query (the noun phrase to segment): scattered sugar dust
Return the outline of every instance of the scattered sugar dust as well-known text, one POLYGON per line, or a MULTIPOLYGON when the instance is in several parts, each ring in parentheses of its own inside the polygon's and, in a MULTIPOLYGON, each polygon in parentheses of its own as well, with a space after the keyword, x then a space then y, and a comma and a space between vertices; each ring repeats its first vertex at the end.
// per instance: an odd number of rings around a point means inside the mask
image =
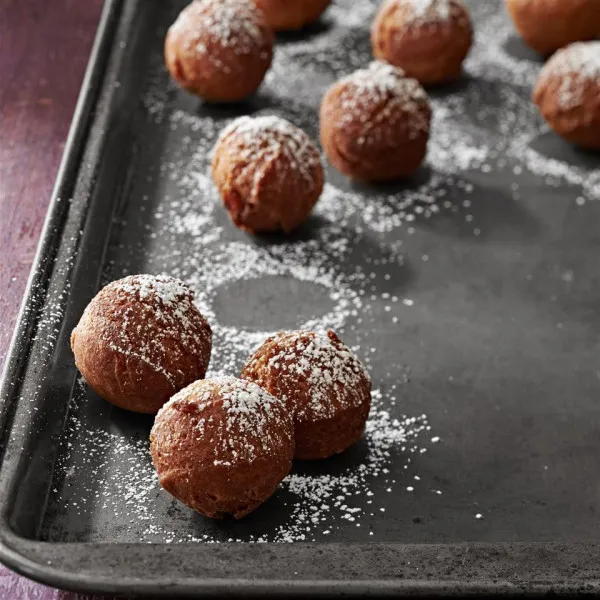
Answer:
MULTIPOLYGON (((188 509, 169 500, 168 495, 161 490, 150 462, 148 437, 125 435, 117 430, 92 425, 85 413, 85 382, 80 377, 71 408, 71 414, 57 467, 62 479, 54 482, 51 491, 51 503, 54 507, 54 518, 46 521, 52 523, 60 520, 60 515, 75 513, 83 521, 99 512, 106 513, 117 526, 121 539, 146 542, 284 542, 321 540, 346 527, 364 527, 366 531, 374 531, 369 520, 383 509, 380 505, 381 493, 402 493, 398 472, 407 472, 404 480, 408 481, 408 469, 414 468, 413 457, 428 451, 431 427, 425 415, 392 417, 381 390, 373 390, 372 409, 363 440, 364 456, 358 463, 332 473, 307 473, 298 468, 285 478, 277 495, 285 496, 285 517, 266 534, 256 526, 254 531, 238 537, 234 528, 203 533, 188 522, 188 509)), ((441 495, 417 475, 412 478, 411 491, 441 495)), ((85 539, 102 539, 107 533, 101 524, 90 532, 89 527, 70 535, 85 535, 85 539)), ((64 532, 51 528, 43 533, 48 538, 64 536, 64 532)), ((240 525, 253 518, 248 516, 240 525)))

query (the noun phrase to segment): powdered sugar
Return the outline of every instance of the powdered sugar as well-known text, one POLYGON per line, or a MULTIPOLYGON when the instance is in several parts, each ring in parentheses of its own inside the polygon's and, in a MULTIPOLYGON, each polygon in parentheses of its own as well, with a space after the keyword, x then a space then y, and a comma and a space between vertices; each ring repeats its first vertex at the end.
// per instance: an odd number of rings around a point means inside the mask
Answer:
POLYGON ((342 79, 335 85, 340 91, 340 105, 347 113, 340 119, 340 128, 352 121, 364 122, 364 137, 377 135, 376 131, 378 126, 385 128, 389 121, 396 122, 402 114, 410 133, 415 135, 429 131, 429 114, 427 94, 417 80, 405 77, 402 70, 381 61, 373 61, 367 68, 358 70, 342 79), (370 120, 369 116, 373 111, 376 116, 370 120))
MULTIPOLYGON (((134 357, 162 375, 174 386, 179 376, 166 364, 174 364, 177 357, 183 357, 187 352, 196 351, 199 356, 207 356, 207 347, 211 342, 211 331, 193 303, 194 293, 181 281, 170 276, 135 275, 113 282, 104 288, 86 309, 81 322, 75 330, 77 336, 79 326, 89 328, 114 352, 127 357, 134 357)), ((130 376, 135 377, 134 369, 130 366, 130 376)))
POLYGON ((187 302, 189 306, 193 298, 193 293, 184 282, 175 278, 162 275, 157 276, 141 274, 141 275, 129 276, 114 283, 114 289, 118 292, 124 292, 139 300, 153 302, 157 299, 165 306, 171 307, 176 310, 180 302, 187 302))
POLYGON ((343 343, 330 331, 315 332, 311 331, 294 331, 279 334, 268 340, 259 348, 243 371, 243 376, 259 383, 272 381, 277 378, 281 398, 286 401, 300 391, 301 400, 294 404, 296 418, 300 421, 318 421, 335 417, 337 411, 352 407, 360 407, 364 402, 370 380, 369 375, 361 363, 343 343))
POLYGON ((413 11, 413 15, 409 22, 429 23, 434 22, 442 22, 447 21, 458 3, 457 0, 395 0, 400 4, 405 4, 410 5, 413 11))
POLYGON ((262 17, 258 11, 254 9, 253 4, 244 0, 195 0, 184 9, 171 27, 172 34, 181 36, 189 46, 194 48, 197 53, 204 56, 209 60, 216 59, 209 50, 208 44, 217 42, 221 47, 232 48, 237 54, 247 54, 265 45, 265 32, 262 17))
POLYGON ((542 70, 542 74, 552 72, 557 75, 565 75, 569 74, 578 75, 585 79, 595 79, 600 78, 600 41, 591 41, 574 43, 558 51, 551 57, 542 70))
MULTIPOLYGON (((305 132, 288 121, 272 114, 254 118, 245 116, 236 119, 223 130, 217 142, 217 148, 232 137, 242 140, 240 144, 236 144, 237 160, 248 161, 260 161, 264 164, 268 164, 282 154, 287 160, 282 164, 301 175, 308 189, 313 189, 315 185, 315 168, 320 166, 320 158, 315 146, 305 132)), ((257 169, 256 177, 261 177, 262 169, 257 169)))
POLYGON ((365 386, 370 379, 364 367, 345 345, 329 332, 297 331, 279 334, 259 349, 247 366, 249 376, 259 381, 264 377, 267 381, 273 377, 272 373, 278 373, 277 377, 281 388, 285 390, 282 399, 287 400, 289 395, 297 392, 298 381, 307 382, 306 403, 296 405, 296 418, 302 421, 309 421, 333 418, 338 410, 353 406, 357 407, 365 402, 365 386), (263 366, 266 351, 268 359, 263 366))
POLYGON ((596 42, 583 42, 575 43, 556 52, 545 65, 541 72, 538 86, 548 85, 549 81, 556 79, 560 80, 556 101, 561 109, 568 110, 580 106, 584 98, 586 87, 590 84, 594 84, 596 90, 600 90, 600 41, 596 42))
POLYGON ((342 79, 341 82, 351 84, 357 88, 358 93, 364 92, 383 97, 390 95, 403 102, 413 102, 417 100, 427 100, 427 94, 417 80, 406 77, 402 69, 381 61, 373 61, 367 68, 358 70, 342 79))
POLYGON ((291 422, 280 399, 274 397, 254 383, 229 376, 224 376, 195 382, 174 395, 157 414, 154 430, 160 429, 170 413, 183 405, 192 405, 197 419, 196 433, 199 443, 209 445, 214 459, 214 464, 229 466, 241 463, 249 465, 259 457, 275 456, 280 452, 282 447, 289 446, 292 433, 291 422))

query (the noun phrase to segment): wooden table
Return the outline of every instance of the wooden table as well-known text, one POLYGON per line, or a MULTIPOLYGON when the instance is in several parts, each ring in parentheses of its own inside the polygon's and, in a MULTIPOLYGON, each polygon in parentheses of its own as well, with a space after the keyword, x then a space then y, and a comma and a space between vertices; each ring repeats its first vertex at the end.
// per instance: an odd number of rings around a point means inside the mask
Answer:
MULTIPOLYGON (((102 0, 0 0, 0 324, 0 369, 3 364, 44 219, 102 6, 102 0)), ((81 600, 89 597, 51 589, 23 578, 0 566, 0 598, 8 600, 81 600)))

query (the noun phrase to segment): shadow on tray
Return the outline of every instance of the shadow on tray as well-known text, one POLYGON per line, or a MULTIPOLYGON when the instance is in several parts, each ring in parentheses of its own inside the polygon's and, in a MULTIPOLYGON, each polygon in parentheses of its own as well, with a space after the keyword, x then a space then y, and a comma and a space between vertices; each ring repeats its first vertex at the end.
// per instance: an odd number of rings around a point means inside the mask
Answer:
POLYGON ((301 42, 305 43, 309 41, 314 37, 327 33, 332 28, 333 24, 330 20, 325 17, 298 30, 282 32, 276 33, 276 45, 284 46, 290 44, 301 42))
POLYGON ((416 228, 434 231, 441 236, 469 239, 475 242, 485 243, 488 239, 510 241, 535 239, 540 231, 541 225, 533 213, 522 203, 517 202, 508 190, 503 188, 499 180, 510 175, 500 172, 496 174, 497 182, 488 174, 484 177, 478 172, 466 172, 459 178, 472 187, 468 194, 452 182, 448 183, 447 194, 442 201, 437 201, 440 211, 427 218, 418 217, 413 224, 416 228), (470 202, 465 207, 465 201, 470 202), (450 207, 446 206, 449 201, 450 207))
POLYGON ((327 175, 328 179, 336 188, 349 192, 359 194, 367 199, 371 197, 395 196, 399 197, 404 193, 417 191, 423 186, 427 184, 433 175, 433 171, 428 165, 424 165, 411 176, 407 178, 390 182, 374 183, 369 183, 351 180, 333 169, 329 167, 327 175))
POLYGON ((504 51, 511 57, 520 61, 524 60, 542 65, 544 62, 544 58, 539 54, 525 44, 520 36, 513 34, 507 38, 503 45, 504 51))
POLYGON ((447 96, 460 94, 469 88, 469 87, 478 81, 467 73, 463 71, 458 79, 448 82, 428 87, 427 92, 430 97, 434 99, 442 99, 447 96))
MULTIPOLYGON (((407 259, 402 257, 400 263, 397 251, 390 249, 383 243, 367 231, 358 232, 353 226, 343 227, 344 233, 339 236, 349 240, 348 251, 340 258, 339 251, 334 247, 327 249, 327 242, 323 241, 320 253, 328 253, 328 259, 321 267, 327 269, 335 269, 335 272, 351 277, 359 271, 370 274, 373 285, 377 286, 378 291, 392 293, 407 286, 412 279, 414 274, 407 259), (393 270, 393 277, 387 278, 385 274, 393 270)), ((253 243, 262 247, 272 247, 274 256, 276 255, 278 246, 287 246, 302 241, 317 239, 322 235, 321 231, 332 227, 332 223, 318 215, 312 215, 304 225, 291 235, 279 234, 270 234, 250 237, 253 243)))
POLYGON ((530 148, 545 157, 563 162, 575 167, 591 171, 600 168, 600 152, 586 151, 568 143, 552 131, 547 131, 534 138, 530 143, 530 148))
POLYGON ((195 98, 190 98, 189 102, 194 104, 194 106, 189 106, 189 112, 203 118, 211 118, 218 121, 244 116, 249 116, 265 109, 271 108, 275 103, 274 99, 269 95, 260 91, 255 94, 240 102, 222 103, 212 103, 204 102, 195 98))
MULTIPOLYGON (((200 515, 191 513, 190 524, 200 535, 207 535, 224 541, 233 540, 248 540, 253 535, 254 539, 262 537, 272 538, 275 533, 285 531, 286 527, 298 524, 299 515, 294 511, 294 507, 299 501, 298 497, 288 489, 284 482, 271 498, 249 515, 241 520, 237 520, 230 518, 216 521, 204 518, 200 515)), ((337 477, 347 471, 352 471, 364 462, 368 449, 367 444, 363 439, 346 451, 338 455, 325 460, 313 461, 295 461, 290 475, 295 481, 295 485, 302 487, 302 481, 304 477, 314 478, 319 476, 328 477, 337 477)), ((175 510, 187 510, 179 505, 175 510)))
POLYGON ((308 476, 312 477, 325 476, 337 476, 347 472, 351 472, 356 470, 358 466, 364 463, 369 451, 367 443, 363 436, 359 441, 343 452, 327 459, 310 461, 306 460, 302 461, 295 461, 293 468, 292 473, 301 476, 308 476))

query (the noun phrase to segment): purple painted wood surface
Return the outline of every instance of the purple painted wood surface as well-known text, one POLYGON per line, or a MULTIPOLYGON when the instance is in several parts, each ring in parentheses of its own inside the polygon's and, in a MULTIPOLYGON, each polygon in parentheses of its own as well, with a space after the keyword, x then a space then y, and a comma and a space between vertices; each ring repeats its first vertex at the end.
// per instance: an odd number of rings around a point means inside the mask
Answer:
MULTIPOLYGON (((0 324, 0 369, 3 364, 47 208, 102 6, 102 0, 0 0, 0 324)), ((92 597, 52 589, 18 576, 0 565, 0 598, 14 600, 81 600, 92 597)))

